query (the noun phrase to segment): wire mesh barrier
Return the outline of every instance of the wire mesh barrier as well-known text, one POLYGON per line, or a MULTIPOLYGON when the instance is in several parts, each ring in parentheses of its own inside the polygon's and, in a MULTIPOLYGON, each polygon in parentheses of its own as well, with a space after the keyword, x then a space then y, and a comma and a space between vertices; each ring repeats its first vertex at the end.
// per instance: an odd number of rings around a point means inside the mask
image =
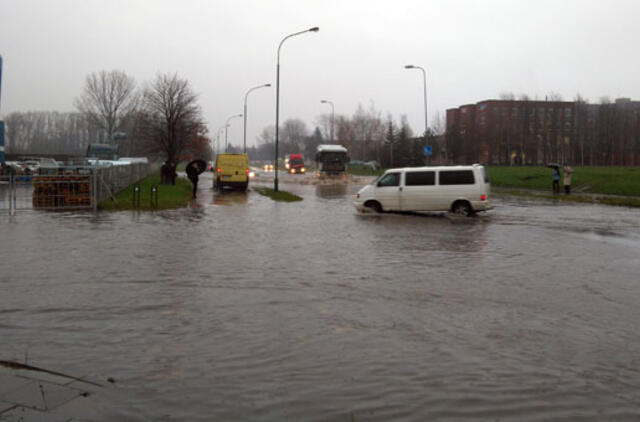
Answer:
POLYGON ((108 198, 114 198, 116 194, 125 188, 147 176, 151 173, 151 165, 144 163, 134 163, 134 164, 104 167, 91 167, 77 168, 73 171, 61 171, 57 174, 33 175, 28 176, 12 174, 0 175, 0 212, 6 212, 13 213, 17 211, 30 209, 49 210, 70 210, 91 209, 96 210, 99 202, 108 198))
POLYGON ((133 163, 128 165, 98 167, 93 169, 93 171, 96 177, 94 183, 96 206, 100 202, 108 198, 113 198, 119 192, 151 174, 152 170, 151 166, 146 163, 133 163))

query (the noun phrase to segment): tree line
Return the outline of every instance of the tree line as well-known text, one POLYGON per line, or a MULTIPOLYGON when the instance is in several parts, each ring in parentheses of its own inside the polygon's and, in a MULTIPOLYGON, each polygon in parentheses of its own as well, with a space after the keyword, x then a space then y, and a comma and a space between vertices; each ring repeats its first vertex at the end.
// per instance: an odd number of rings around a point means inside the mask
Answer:
POLYGON ((78 111, 61 113, 56 111, 10 113, 5 119, 7 128, 7 152, 11 154, 30 154, 84 156, 90 143, 118 143, 120 156, 143 156, 175 162, 196 158, 211 159, 210 143, 198 99, 189 82, 175 74, 158 74, 153 81, 137 87, 134 78, 119 70, 93 72, 87 76, 83 90, 73 103, 78 111))
MULTIPOLYGON (((436 136, 443 130, 442 119, 437 117, 434 126, 429 128, 427 136, 415 136, 405 116, 401 116, 399 122, 390 114, 383 118, 381 113, 372 103, 367 110, 360 104, 352 115, 336 115, 333 119, 334 140, 331 139, 331 114, 320 114, 313 130, 309 130, 304 121, 295 118, 285 120, 279 129, 279 150, 283 156, 294 153, 303 153, 306 158, 313 160, 318 145, 323 144, 335 143, 346 147, 352 160, 365 162, 374 161, 384 167, 392 167, 416 165, 424 165, 425 159, 422 149, 427 144, 434 145, 436 136)), ((247 152, 252 159, 268 161, 273 161, 275 148, 275 126, 264 127, 257 139, 257 146, 249 147, 247 152)), ((241 148, 229 144, 228 151, 233 152, 241 152, 241 148)))

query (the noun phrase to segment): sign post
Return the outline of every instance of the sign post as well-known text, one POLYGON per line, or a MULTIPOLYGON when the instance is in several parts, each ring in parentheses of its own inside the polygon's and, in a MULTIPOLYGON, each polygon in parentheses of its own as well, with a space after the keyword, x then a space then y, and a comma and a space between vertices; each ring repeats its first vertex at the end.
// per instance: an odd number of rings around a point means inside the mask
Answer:
POLYGON ((426 158, 425 159, 427 166, 429 163, 429 157, 432 155, 433 151, 432 146, 430 145, 425 145, 427 146, 423 146, 423 153, 426 158))
MULTIPOLYGON (((0 119, 0 163, 5 163, 5 127, 4 122, 0 119)), ((3 60, 0 54, 0 106, 1 104, 2 79, 2 68, 3 60)), ((1 113, 0 116, 1 118, 1 113)))

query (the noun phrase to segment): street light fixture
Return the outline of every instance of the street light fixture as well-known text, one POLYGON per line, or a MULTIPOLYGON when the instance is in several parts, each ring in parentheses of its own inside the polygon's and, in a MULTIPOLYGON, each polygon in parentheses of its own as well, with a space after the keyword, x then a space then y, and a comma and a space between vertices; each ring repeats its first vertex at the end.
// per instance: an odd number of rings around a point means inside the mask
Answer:
POLYGON ((334 141, 334 103, 330 101, 326 100, 321 100, 321 103, 326 104, 330 104, 332 109, 331 120, 330 134, 331 142, 332 144, 334 141))
POLYGON ((241 117, 244 115, 242 114, 238 114, 233 116, 232 116, 227 119, 225 127, 225 154, 227 151, 228 145, 227 140, 228 142, 228 128, 230 125, 230 120, 233 120, 231 119, 241 117))
POLYGON ((249 89, 245 95, 244 102, 244 125, 243 138, 244 142, 243 143, 243 151, 246 155, 246 140, 247 118, 247 98, 250 92, 254 91, 254 90, 262 88, 271 87, 271 83, 268 83, 249 89))
POLYGON ((426 141, 428 125, 427 120, 427 99, 426 78, 426 73, 425 69, 419 66, 411 65, 405 65, 405 69, 418 69, 422 71, 423 75, 424 97, 425 122, 425 130, 424 135, 426 141))
POLYGON ((274 185, 274 191, 278 192, 278 153, 279 131, 279 93, 280 65, 280 53, 283 42, 290 38, 299 35, 309 32, 318 32, 320 27, 312 27, 312 28, 302 31, 290 34, 282 39, 278 47, 277 54, 277 66, 276 89, 276 114, 275 137, 275 157, 274 168, 275 172, 274 185))

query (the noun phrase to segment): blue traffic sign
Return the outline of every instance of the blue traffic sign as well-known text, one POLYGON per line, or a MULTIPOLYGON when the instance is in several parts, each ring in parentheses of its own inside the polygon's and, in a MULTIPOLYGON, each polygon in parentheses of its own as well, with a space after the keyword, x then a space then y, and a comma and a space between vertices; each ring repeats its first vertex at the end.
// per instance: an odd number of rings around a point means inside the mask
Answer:
POLYGON ((432 148, 433 147, 429 145, 427 146, 423 146, 423 152, 425 156, 431 156, 433 151, 432 148))

